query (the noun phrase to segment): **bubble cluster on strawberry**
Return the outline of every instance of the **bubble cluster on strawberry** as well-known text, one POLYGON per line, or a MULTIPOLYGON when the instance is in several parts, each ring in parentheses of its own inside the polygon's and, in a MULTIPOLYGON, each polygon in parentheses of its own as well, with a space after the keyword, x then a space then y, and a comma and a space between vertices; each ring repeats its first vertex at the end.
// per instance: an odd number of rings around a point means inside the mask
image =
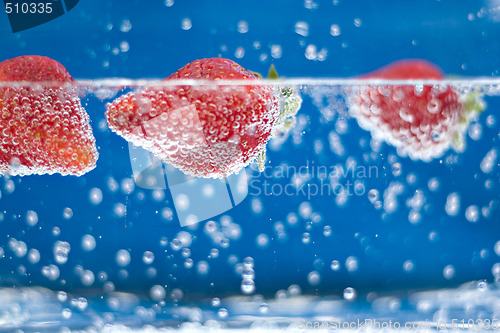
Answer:
MULTIPOLYGON (((107 106, 106 116, 111 129, 129 141, 150 151, 160 158, 176 167, 188 175, 199 177, 221 178, 237 172, 259 157, 262 163, 266 144, 278 126, 284 123, 284 118, 294 115, 300 106, 296 96, 293 106, 284 106, 280 97, 281 90, 265 84, 233 85, 228 84, 218 85, 208 82, 196 85, 174 84, 148 88, 141 92, 133 92, 120 97, 107 106)), ((214 81, 221 80, 258 80, 258 76, 230 60, 221 58, 200 59, 188 64, 171 75, 164 82, 182 79, 214 81)))
MULTIPOLYGON (((409 84, 405 85, 374 85, 360 87, 357 92, 351 95, 348 102, 351 114, 356 117, 360 126, 365 129, 371 131, 373 136, 384 140, 397 148, 399 154, 417 160, 427 161, 441 156, 451 145, 457 150, 463 150, 463 135, 472 114, 483 109, 483 103, 475 94, 460 94, 450 85, 409 84)), ((440 69, 434 65, 424 60, 403 60, 388 65, 371 73, 361 76, 362 79, 414 80, 441 80, 443 75, 440 69)))
POLYGON ((81 175, 95 168, 98 155, 88 116, 81 104, 77 94, 71 86, 73 79, 64 67, 55 60, 41 56, 21 56, 0 63, 0 174, 19 175, 44 174, 81 175))

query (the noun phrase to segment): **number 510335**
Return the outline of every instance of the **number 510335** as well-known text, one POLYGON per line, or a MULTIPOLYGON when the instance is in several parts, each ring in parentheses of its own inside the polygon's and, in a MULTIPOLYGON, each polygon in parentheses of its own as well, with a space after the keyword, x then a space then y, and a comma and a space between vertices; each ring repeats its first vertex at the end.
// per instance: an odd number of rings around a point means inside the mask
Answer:
POLYGON ((9 14, 13 13, 16 14, 29 14, 27 13, 33 14, 37 13, 40 14, 48 14, 52 13, 52 3, 10 3, 5 3, 6 13, 9 14))

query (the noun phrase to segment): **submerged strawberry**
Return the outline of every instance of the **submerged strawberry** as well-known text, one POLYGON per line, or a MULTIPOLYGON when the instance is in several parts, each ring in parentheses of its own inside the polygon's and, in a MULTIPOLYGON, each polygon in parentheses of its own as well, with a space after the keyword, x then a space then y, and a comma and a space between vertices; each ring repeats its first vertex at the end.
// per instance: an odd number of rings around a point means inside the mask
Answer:
POLYGON ((71 85, 73 79, 63 66, 55 60, 40 56, 21 56, 0 63, 0 174, 20 175, 60 173, 64 175, 80 175, 94 168, 98 155, 88 117, 71 85))
MULTIPOLYGON (((399 153, 404 156, 408 155, 412 158, 427 161, 441 156, 451 145, 457 150, 463 149, 463 135, 472 114, 483 109, 483 103, 476 95, 470 94, 459 95, 451 85, 376 85, 360 87, 358 92, 349 98, 350 111, 364 129, 370 130, 375 137, 383 139, 397 148, 399 153)), ((441 80, 443 76, 440 69, 431 63, 421 60, 402 60, 360 77, 364 79, 417 80, 441 80)))
POLYGON ((176 167, 185 173, 197 177, 206 177, 221 178, 237 172, 257 158, 262 166, 266 144, 276 129, 287 124, 286 118, 295 114, 300 106, 300 98, 292 94, 291 89, 277 89, 270 85, 259 84, 239 85, 224 84, 220 85, 203 81, 196 85, 176 85, 173 80, 188 79, 213 81, 220 80, 239 80, 252 81, 260 78, 255 74, 246 70, 231 60, 220 58, 211 58, 193 61, 168 77, 160 87, 152 87, 142 92, 130 93, 119 98, 107 106, 106 116, 111 129, 129 141, 150 151, 160 158, 176 167), (288 94, 288 103, 283 104, 280 98, 280 92, 284 95, 288 94))

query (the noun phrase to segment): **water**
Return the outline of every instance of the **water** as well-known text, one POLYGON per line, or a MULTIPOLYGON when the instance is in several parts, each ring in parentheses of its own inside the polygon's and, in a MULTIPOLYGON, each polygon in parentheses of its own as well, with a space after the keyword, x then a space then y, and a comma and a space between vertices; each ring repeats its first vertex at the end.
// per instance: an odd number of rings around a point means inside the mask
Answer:
MULTIPOLYGON (((116 79, 77 82, 75 90, 90 118, 99 154, 96 168, 81 176, 1 176, 0 189, 0 331, 145 331, 212 328, 218 330, 240 329, 308 331, 321 324, 323 329, 339 327, 351 332, 359 328, 358 320, 364 323, 363 329, 377 331, 380 325, 397 322, 420 331, 477 329, 479 325, 497 325, 500 318, 500 283, 499 138, 498 116, 500 81, 489 77, 447 81, 363 81, 348 79, 299 79, 259 82, 272 88, 293 87, 303 100, 293 128, 286 134, 277 135, 269 143, 264 171, 260 172, 254 162, 237 176, 239 186, 228 184, 233 198, 222 210, 198 223, 181 226, 183 216, 202 213, 223 199, 217 180, 195 182, 173 177, 168 165, 163 166, 167 185, 147 188, 134 175, 138 150, 109 129, 104 114, 107 104, 126 93, 152 86, 168 89, 181 83, 116 79), (448 85, 460 95, 469 94, 485 102, 484 112, 471 115, 469 127, 462 129, 465 144, 459 152, 450 148, 426 162, 405 156, 383 137, 361 128, 353 114, 353 96, 369 89, 383 90, 392 85, 442 89, 448 85), (203 193, 202 199, 185 190, 185 183, 203 193), (337 326, 355 322, 355 326, 337 326)), ((181 84, 204 91, 239 91, 242 82, 185 82, 181 84)), ((384 326, 389 331, 398 327, 384 326)))

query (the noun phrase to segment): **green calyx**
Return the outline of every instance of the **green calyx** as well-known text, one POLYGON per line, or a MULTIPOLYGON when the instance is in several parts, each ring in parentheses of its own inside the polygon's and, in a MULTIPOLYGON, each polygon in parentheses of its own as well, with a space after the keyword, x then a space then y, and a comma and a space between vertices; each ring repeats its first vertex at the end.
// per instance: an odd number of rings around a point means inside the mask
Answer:
MULTIPOLYGON (((279 87, 280 99, 280 111, 273 134, 284 135, 292 129, 296 121, 296 115, 301 106, 302 100, 299 94, 296 93, 294 87, 279 87)), ((264 170, 266 155, 267 154, 264 148, 257 157, 257 162, 260 172, 264 170)), ((279 80, 279 75, 274 65, 271 65, 267 77, 268 80, 279 80)), ((262 77, 260 74, 254 73, 260 77, 262 77)))
MULTIPOLYGON (((485 107, 485 103, 480 94, 476 92, 472 92, 466 94, 462 96, 462 103, 463 107, 460 122, 462 129, 466 130, 471 120, 474 116, 478 115, 484 111, 485 107)), ((452 143, 452 147, 458 152, 464 151, 465 146, 465 141, 464 136, 462 130, 458 130, 453 134, 452 143)))
MULTIPOLYGON (((300 108, 302 101, 301 97, 296 93, 294 87, 279 87, 280 97, 282 101, 281 105, 280 114, 277 122, 278 130, 283 134, 287 133, 291 129, 295 123, 295 117, 297 113, 300 108)), ((270 80, 278 80, 279 76, 277 71, 274 65, 271 65, 270 70, 269 68, 267 79, 270 80)))
POLYGON ((485 108, 485 104, 479 93, 475 92, 473 92, 465 95, 465 99, 463 103, 463 107, 462 120, 468 123, 471 115, 478 114, 480 114, 485 108))

